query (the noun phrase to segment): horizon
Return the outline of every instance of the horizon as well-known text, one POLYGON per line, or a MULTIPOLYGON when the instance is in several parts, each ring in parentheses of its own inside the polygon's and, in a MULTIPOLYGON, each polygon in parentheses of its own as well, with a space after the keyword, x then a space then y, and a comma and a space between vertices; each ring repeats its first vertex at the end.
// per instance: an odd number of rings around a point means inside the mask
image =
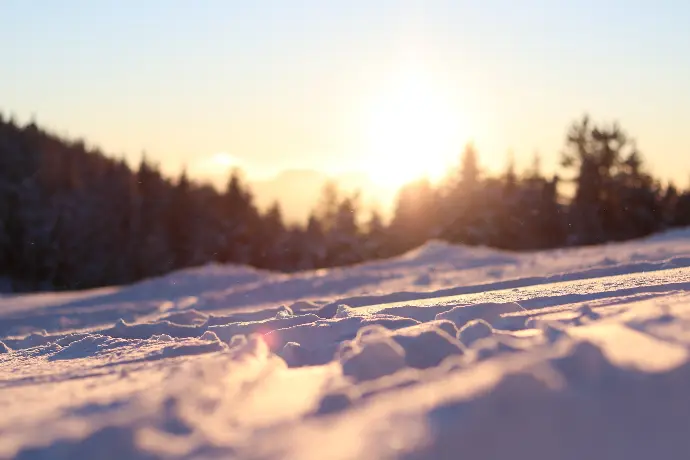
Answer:
MULTIPOLYGON (((286 223, 304 224, 317 206, 323 187, 329 183, 335 183, 342 196, 354 193, 360 195, 361 210, 366 214, 376 212, 387 221, 393 216, 396 197, 403 187, 419 180, 429 180, 431 184, 439 185, 444 177, 421 174, 410 178, 404 183, 391 187, 378 182, 365 170, 347 170, 332 172, 306 167, 295 167, 278 170, 269 175, 250 176, 239 162, 230 162, 224 158, 219 161, 214 162, 216 167, 203 171, 204 162, 196 163, 196 170, 191 170, 184 164, 176 171, 168 170, 144 151, 136 162, 122 155, 114 155, 102 146, 83 137, 61 133, 44 125, 34 117, 22 123, 11 112, 8 119, 20 125, 35 123, 38 127, 67 141, 83 141, 88 149, 96 149, 107 157, 125 162, 132 171, 137 170, 137 164, 145 158, 160 168, 161 173, 173 182, 184 172, 188 178, 200 185, 210 186, 219 192, 223 191, 234 170, 238 171, 251 192, 255 203, 260 210, 265 211, 278 202, 286 223), (301 192, 286 195, 285 190, 296 185, 295 175, 311 177, 311 182, 299 181, 301 192)), ((517 166, 511 151, 505 158, 501 169, 486 168, 482 163, 482 153, 477 151, 481 175, 488 177, 501 177, 511 163, 516 168, 515 172, 519 175, 529 174, 534 159, 539 159, 539 171, 550 171, 544 176, 557 175, 565 171, 561 164, 544 166, 542 153, 536 151, 530 159, 531 163, 517 166)), ((665 184, 679 186, 683 188, 690 186, 690 181, 685 185, 672 179, 656 177, 665 184)), ((566 183, 559 187, 561 196, 568 197, 572 192, 572 186, 566 183)), ((458 166, 462 151, 456 157, 456 161, 448 163, 445 173, 458 166)), ((654 165, 643 157, 644 167, 654 175, 654 165)), ((475 145, 471 140, 464 146, 475 145)), ((6 115, 0 111, 1 117, 6 115)), ((596 124, 601 120, 593 120, 596 124)), ((221 152, 216 156, 225 154, 221 152)))
POLYGON ((19 42, 0 65, 4 74, 0 89, 7 96, 0 110, 23 123, 33 118, 40 125, 99 146, 107 155, 124 157, 131 166, 145 153, 171 177, 186 167, 192 178, 214 182, 216 172, 240 167, 251 182, 271 181, 283 171, 312 170, 331 177, 352 173, 362 174, 390 194, 420 173, 437 179, 471 141, 478 149, 482 166, 491 173, 501 172, 511 151, 520 170, 530 164, 534 152, 540 152, 544 173, 556 172, 568 125, 586 112, 600 122, 618 121, 637 142, 650 172, 684 187, 690 174, 690 139, 682 128, 690 122, 690 65, 674 58, 690 53, 690 43, 682 40, 690 9, 687 5, 613 1, 595 4, 605 14, 589 15, 591 1, 574 6, 530 0, 503 17, 491 12, 512 5, 502 0, 483 5, 379 1, 329 5, 310 0, 289 6, 273 0, 252 5, 207 1, 192 7, 182 1, 135 3, 92 3, 76 0, 56 5, 44 0, 30 4, 11 0, 0 7, 10 26, 0 31, 3 43, 19 42))

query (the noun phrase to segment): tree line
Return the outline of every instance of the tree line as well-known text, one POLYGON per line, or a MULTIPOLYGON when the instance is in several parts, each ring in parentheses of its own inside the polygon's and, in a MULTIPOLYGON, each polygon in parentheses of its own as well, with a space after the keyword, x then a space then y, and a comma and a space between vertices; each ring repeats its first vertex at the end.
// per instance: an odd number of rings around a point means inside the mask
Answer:
POLYGON ((475 148, 468 144, 460 156, 460 162, 437 184, 423 178, 403 186, 397 196, 393 217, 387 223, 376 210, 365 217, 357 194, 343 194, 334 183, 327 184, 307 223, 286 225, 278 202, 265 211, 257 209, 251 190, 239 171, 232 172, 223 191, 190 179, 184 171, 176 178, 164 177, 158 166, 144 157, 135 169, 78 140, 68 140, 30 123, 23 126, 0 116, 0 276, 10 280, 13 291, 80 289, 127 283, 210 262, 243 264, 286 272, 346 265, 399 254, 432 239, 513 250, 527 250, 602 243, 640 237, 675 226, 690 225, 690 191, 663 184, 647 172, 635 144, 618 125, 596 125, 586 116, 572 124, 567 134, 560 172, 565 175, 544 176, 537 161, 525 171, 517 172, 511 161, 501 175, 484 175, 475 148), (571 197, 558 192, 563 184, 570 184, 571 197))

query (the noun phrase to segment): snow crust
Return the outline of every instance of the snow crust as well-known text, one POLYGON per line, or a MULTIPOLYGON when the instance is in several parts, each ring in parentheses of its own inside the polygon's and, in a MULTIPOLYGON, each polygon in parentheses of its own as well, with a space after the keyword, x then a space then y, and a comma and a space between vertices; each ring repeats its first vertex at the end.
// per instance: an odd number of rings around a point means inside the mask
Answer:
POLYGON ((233 266, 208 265, 127 286, 72 293, 0 296, 0 458, 255 459, 559 459, 690 459, 690 230, 680 230, 638 241, 597 247, 520 254, 431 242, 400 257, 351 267, 286 275, 233 266))

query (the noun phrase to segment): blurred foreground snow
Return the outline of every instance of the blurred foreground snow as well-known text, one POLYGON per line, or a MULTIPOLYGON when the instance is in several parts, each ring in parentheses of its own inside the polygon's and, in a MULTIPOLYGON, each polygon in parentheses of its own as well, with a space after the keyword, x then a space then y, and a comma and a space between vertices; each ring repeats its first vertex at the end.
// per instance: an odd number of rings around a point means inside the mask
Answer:
POLYGON ((690 459, 690 231, 683 230, 635 242, 598 247, 519 254, 433 242, 398 258, 351 267, 289 275, 264 272, 244 267, 210 265, 127 286, 83 292, 0 297, 0 458, 129 459, 187 458, 308 459, 613 459, 690 459))

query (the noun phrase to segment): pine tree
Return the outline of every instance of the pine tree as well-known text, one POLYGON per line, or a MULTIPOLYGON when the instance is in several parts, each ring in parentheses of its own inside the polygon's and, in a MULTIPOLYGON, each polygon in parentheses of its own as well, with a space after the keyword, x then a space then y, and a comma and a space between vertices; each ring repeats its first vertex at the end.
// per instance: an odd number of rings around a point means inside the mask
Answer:
POLYGON ((323 186, 321 192, 315 211, 315 216, 319 221, 324 231, 329 232, 335 224, 336 217, 341 199, 341 193, 336 182, 329 179, 323 186))
POLYGON ((363 249, 367 258, 380 259, 392 255, 389 239, 390 235, 388 230, 384 223, 380 211, 373 210, 366 225, 363 249))
POLYGON ((249 264, 253 256, 253 246, 256 242, 256 230, 258 229, 259 213, 254 204, 251 192, 245 188, 238 170, 234 170, 228 182, 225 193, 220 201, 221 207, 222 228, 224 233, 225 240, 220 250, 221 261, 242 264, 249 264))
POLYGON ((570 224, 573 229, 573 242, 580 244, 591 244, 600 243, 612 239, 623 239, 648 233, 653 227, 649 220, 654 218, 646 215, 653 205, 655 192, 646 175, 641 173, 641 160, 634 144, 617 124, 606 127, 595 126, 591 124, 589 117, 585 116, 581 121, 573 124, 568 134, 566 145, 568 149, 563 156, 563 165, 568 168, 574 168, 578 171, 576 193, 570 211, 570 224), (628 220, 633 216, 637 220, 633 223, 628 220), (629 211, 633 205, 635 211, 629 211))
POLYGON ((139 199, 135 241, 138 247, 135 263, 134 276, 138 279, 160 275, 171 270, 174 264, 174 258, 165 222, 170 204, 170 192, 171 184, 162 177, 158 166, 147 161, 145 155, 140 162, 136 177, 137 188, 139 199))
POLYGON ((673 183, 669 183, 664 193, 661 201, 662 217, 662 226, 666 228, 675 226, 675 210, 678 202, 679 196, 678 190, 673 183))
POLYGON ((422 244, 426 241, 439 235, 439 226, 445 223, 442 219, 445 215, 436 213, 439 209, 439 201, 437 192, 427 179, 422 179, 417 181, 404 185, 398 193, 395 204, 393 217, 389 226, 391 252, 396 253, 401 253, 422 244))
POLYGON ((478 184, 480 177, 480 170, 477 152, 473 144, 471 143, 466 146, 462 156, 461 169, 461 183, 463 188, 470 190, 478 184))
POLYGON ((253 257, 253 264, 260 267, 279 270, 288 268, 285 261, 287 253, 287 230, 283 220, 282 213, 279 203, 274 202, 267 211, 261 218, 258 231, 255 235, 255 251, 253 257))
POLYGON ((508 158, 507 166, 503 178, 502 191, 500 200, 496 225, 496 231, 497 235, 496 240, 492 242, 494 246, 505 249, 518 249, 522 244, 519 238, 524 235, 520 228, 525 224, 522 218, 522 210, 520 201, 521 195, 520 183, 515 170, 515 163, 512 154, 508 158))
POLYGON ((461 156, 460 167, 458 173, 452 176, 442 203, 444 220, 442 226, 442 234, 444 238, 452 242, 468 244, 479 244, 483 242, 482 222, 485 218, 480 214, 487 209, 484 201, 488 198, 482 189, 481 174, 477 152, 473 144, 467 144, 461 156))
POLYGON ((326 234, 323 225, 317 216, 313 214, 309 216, 307 225, 304 233, 305 237, 305 243, 304 247, 307 261, 308 259, 309 268, 321 268, 326 266, 328 256, 327 249, 326 234))
POLYGON ((198 240, 196 236, 197 224, 194 199, 190 182, 184 169, 180 175, 172 191, 167 212, 167 233, 174 262, 173 267, 177 269, 187 267, 198 263, 199 259, 196 253, 198 249, 198 240))
POLYGON ((673 221, 675 226, 690 226, 690 191, 686 191, 678 197, 674 211, 674 217, 673 221))
POLYGON ((339 203, 330 228, 327 233, 327 245, 328 261, 334 266, 345 265, 360 262, 363 258, 361 247, 361 237, 358 224, 358 194, 351 197, 346 197, 339 203))

